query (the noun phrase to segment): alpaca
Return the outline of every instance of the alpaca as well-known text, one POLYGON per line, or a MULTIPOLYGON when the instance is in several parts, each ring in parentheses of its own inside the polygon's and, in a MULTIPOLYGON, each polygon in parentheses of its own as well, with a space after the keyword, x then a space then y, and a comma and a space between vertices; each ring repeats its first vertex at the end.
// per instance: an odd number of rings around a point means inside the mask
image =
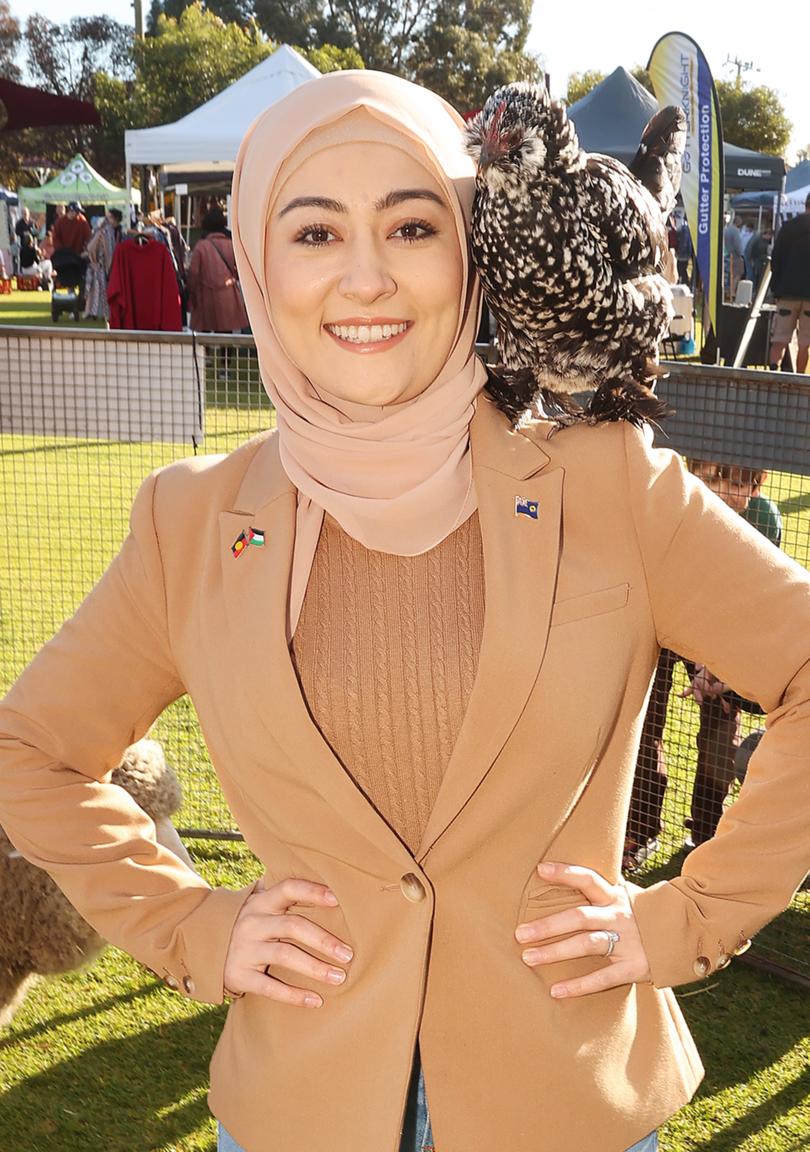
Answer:
MULTIPOLYGON (((8 1025, 37 976, 66 973, 94 960, 105 947, 105 942, 81 917, 47 873, 24 860, 0 827, 0 907, 3 911, 0 926, 0 1028, 8 1025)), ((169 817, 181 806, 181 788, 175 773, 166 763, 162 746, 154 740, 142 739, 128 748, 120 764, 112 773, 112 781, 126 790, 155 823, 157 840, 193 868, 191 860, 169 817)))

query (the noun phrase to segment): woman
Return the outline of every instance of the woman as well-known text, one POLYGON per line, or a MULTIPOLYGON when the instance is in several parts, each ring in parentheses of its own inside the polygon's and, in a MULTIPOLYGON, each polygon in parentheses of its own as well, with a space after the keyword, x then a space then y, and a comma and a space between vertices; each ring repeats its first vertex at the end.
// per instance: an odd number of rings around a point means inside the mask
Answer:
POLYGON ((52 269, 52 262, 44 257, 32 234, 26 231, 21 235, 19 259, 20 265, 20 272, 22 276, 39 279, 41 289, 49 289, 51 285, 52 269))
POLYGON ((202 222, 202 236, 193 249, 188 276, 188 289, 191 312, 191 327, 198 331, 239 333, 248 327, 248 320, 241 292, 231 236, 227 229, 225 216, 221 209, 213 208, 206 213, 202 222))
POLYGON ((472 351, 479 307, 466 244, 473 178, 458 116, 437 97, 390 75, 344 71, 298 88, 253 124, 235 165, 235 247, 265 383, 278 411, 278 428, 225 457, 175 464, 147 480, 134 504, 130 538, 90 598, 23 675, 0 711, 0 818, 21 851, 52 873, 92 924, 192 999, 234 999, 212 1065, 211 1107, 220 1122, 220 1149, 253 1152, 404 1152, 514 1149, 518 1152, 651 1152, 655 1128, 691 1096, 702 1067, 670 988, 721 968, 788 901, 807 868, 807 642, 810 582, 802 569, 773 551, 667 453, 652 453, 637 430, 621 424, 564 428, 542 419, 515 433, 483 391, 486 373, 472 351), (661 640, 696 658, 772 711, 770 730, 752 759, 746 787, 712 842, 691 853, 682 878, 641 891, 620 881, 620 855, 641 717, 661 640), (193 700, 227 799, 266 875, 256 887, 214 891, 155 842, 153 828, 104 775, 165 706, 186 690, 193 700))
POLYGON ((109 326, 110 312, 107 290, 115 250, 122 238, 122 212, 115 208, 109 208, 102 223, 92 236, 87 246, 88 265, 86 273, 85 308, 85 317, 101 318, 107 321, 109 326))

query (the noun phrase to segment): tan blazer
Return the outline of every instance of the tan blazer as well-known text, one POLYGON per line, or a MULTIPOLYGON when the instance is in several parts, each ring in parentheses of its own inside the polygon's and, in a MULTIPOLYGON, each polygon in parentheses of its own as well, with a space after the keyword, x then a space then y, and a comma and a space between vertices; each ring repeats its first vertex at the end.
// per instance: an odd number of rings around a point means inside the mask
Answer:
POLYGON ((211 891, 156 842, 149 823, 104 775, 174 697, 189 692, 229 804, 270 883, 294 874, 330 884, 341 906, 305 913, 351 943, 356 955, 344 986, 322 988, 324 1008, 309 1012, 248 995, 232 1004, 212 1065, 211 1108, 248 1152, 396 1152, 415 1041, 419 1037, 437 1146, 443 1152, 623 1152, 690 1099, 702 1067, 669 987, 718 968, 788 902, 810 864, 810 670, 810 583, 806 574, 687 474, 674 454, 649 450, 643 436, 625 425, 581 426, 550 435, 546 423, 515 435, 489 401, 481 399, 472 428, 472 451, 485 558, 486 617, 478 675, 470 706, 421 846, 412 856, 357 789, 308 718, 285 643, 285 614, 297 497, 280 466, 275 434, 258 437, 229 456, 183 461, 146 480, 133 507, 131 533, 110 569, 76 615, 32 663, 0 709, 0 819, 21 851, 51 872, 94 926, 191 998, 219 1003, 229 931, 247 892, 211 891), (770 730, 751 762, 745 787, 713 840, 690 854, 681 879, 634 892, 634 905, 655 982, 557 1002, 547 994, 552 981, 604 964, 598 957, 530 970, 513 933, 517 923, 578 902, 575 894, 540 883, 534 867, 541 858, 582 863, 616 882, 639 733, 659 643, 697 659, 772 712, 770 730), (230 548, 242 528, 262 528, 267 542, 235 559, 230 548), (538 503, 538 519, 514 512, 517 496, 538 503))

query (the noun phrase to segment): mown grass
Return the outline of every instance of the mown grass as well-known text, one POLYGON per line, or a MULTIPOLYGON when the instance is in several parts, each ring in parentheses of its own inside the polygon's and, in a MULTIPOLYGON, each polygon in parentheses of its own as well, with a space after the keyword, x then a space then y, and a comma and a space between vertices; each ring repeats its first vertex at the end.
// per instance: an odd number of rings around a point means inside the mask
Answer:
MULTIPOLYGON (((192 1005, 173 995, 125 955, 112 948, 91 969, 37 985, 0 1045, 0 1152, 211 1152, 214 1128, 205 1105, 207 1065, 225 1010, 192 1005)), ((126 532, 127 508, 145 473, 191 451, 183 445, 90 443, 5 435, 0 438, 0 521, 7 550, 0 566, 0 687, 9 682, 98 577, 126 532)), ((735 963, 728 971, 679 996, 710 1071, 697 1099, 665 1127, 661 1152, 793 1152, 810 1148, 810 1038, 810 1003, 806 991, 735 963)), ((266 426, 271 418, 251 356, 227 363, 220 352, 206 363, 206 451, 225 451, 266 426)), ((188 700, 178 702, 158 723, 157 731, 187 788, 182 824, 219 828, 231 827, 188 700)), ((665 809, 666 832, 660 852, 648 863, 648 878, 669 874, 678 865, 693 770, 696 708, 673 700, 666 738, 671 777, 665 809)), ((781 505, 785 521, 784 547, 807 565, 810 478, 773 475, 767 491, 781 505)), ((191 842, 198 866, 211 883, 241 885, 255 877, 256 863, 242 844, 191 842)), ((767 931, 774 947, 807 961, 808 897, 767 931)))
MULTIPOLYGON (((0 325, 49 326, 53 326, 51 315, 51 293, 46 291, 22 292, 13 289, 9 295, 0 295, 0 325)), ((68 325, 72 328, 105 328, 103 320, 93 319, 74 321, 70 315, 63 313, 57 322, 61 326, 68 325)))

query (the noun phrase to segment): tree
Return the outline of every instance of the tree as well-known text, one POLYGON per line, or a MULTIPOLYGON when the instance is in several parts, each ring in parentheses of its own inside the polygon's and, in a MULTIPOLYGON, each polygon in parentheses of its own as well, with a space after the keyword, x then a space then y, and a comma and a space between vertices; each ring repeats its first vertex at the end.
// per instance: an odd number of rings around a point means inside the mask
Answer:
POLYGON ((573 73, 569 75, 566 93, 564 100, 569 107, 582 99, 607 77, 604 72, 590 69, 580 73, 573 73))
POLYGON ((61 26, 36 13, 27 20, 25 39, 29 74, 36 85, 56 94, 87 100, 93 99, 95 73, 102 70, 113 76, 132 76, 132 29, 105 16, 75 17, 61 26))
POLYGON ((18 20, 11 15, 11 11, 7 0, 0 0, 0 77, 17 82, 21 79, 21 72, 16 62, 21 40, 21 32, 18 20))
POLYGON ((300 48, 296 49, 321 73, 327 73, 340 70, 353 69, 361 69, 365 66, 362 58, 356 49, 338 47, 330 43, 322 46, 306 49, 300 48))
POLYGON ((772 155, 783 155, 789 141, 792 127, 776 92, 765 86, 749 87, 739 77, 734 81, 716 80, 716 87, 721 110, 724 140, 739 146, 772 155))
POLYGON ((531 7, 525 0, 504 0, 499 4, 485 0, 440 0, 429 21, 425 23, 416 37, 413 48, 403 54, 404 73, 440 94, 461 111, 468 113, 481 107, 489 94, 500 85, 517 80, 539 81, 543 76, 539 60, 525 51, 531 7))
POLYGON ((225 23, 198 2, 184 9, 178 18, 162 15, 158 17, 155 35, 136 42, 134 52, 137 75, 132 97, 134 119, 139 127, 171 122, 185 115, 220 92, 266 57, 276 46, 263 36, 254 22, 243 28, 235 23, 225 23))

